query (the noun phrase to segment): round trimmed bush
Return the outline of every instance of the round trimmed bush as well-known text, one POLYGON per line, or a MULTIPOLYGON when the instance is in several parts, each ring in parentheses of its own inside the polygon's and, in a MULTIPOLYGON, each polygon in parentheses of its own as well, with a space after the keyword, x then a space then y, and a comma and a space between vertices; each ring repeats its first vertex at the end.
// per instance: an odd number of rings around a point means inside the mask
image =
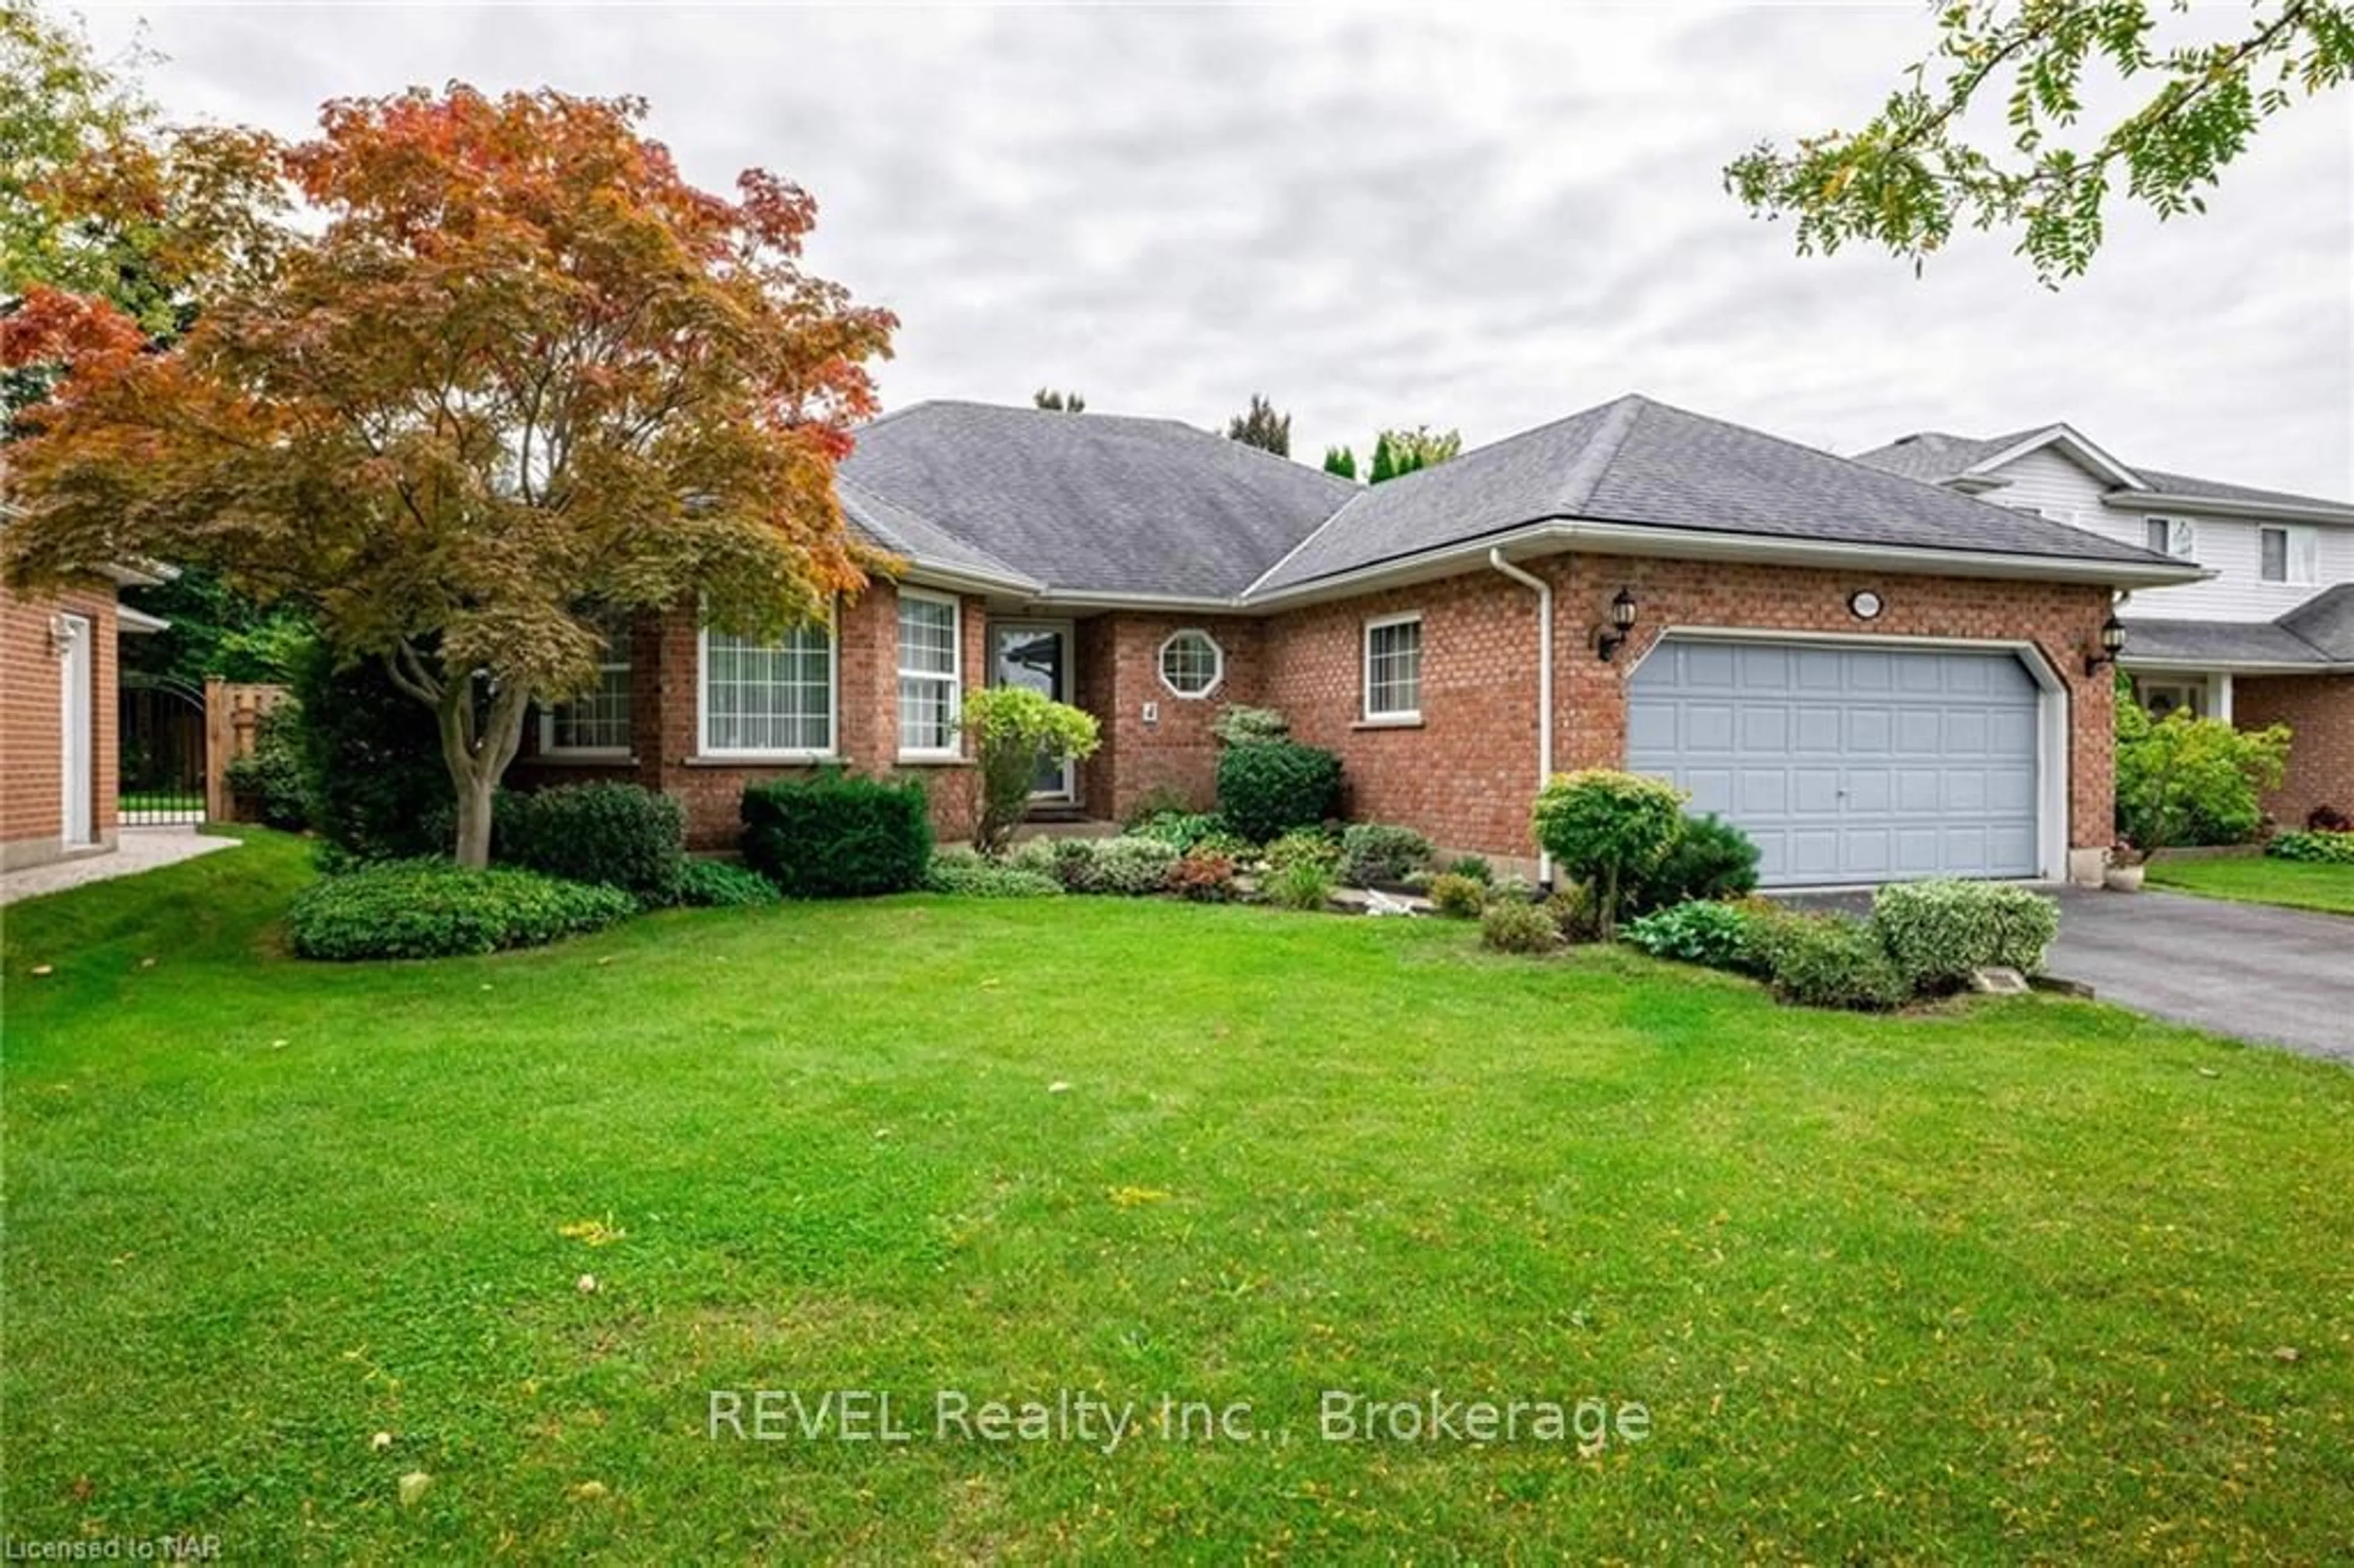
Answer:
POLYGON ((1480 938, 1482 946, 1493 950, 1520 954, 1549 953, 1560 945, 1561 936, 1554 916, 1543 906, 1515 898, 1504 898, 1487 906, 1480 916, 1480 938))
POLYGON ((1434 879, 1429 889, 1429 897, 1437 913, 1447 917, 1467 919, 1476 917, 1485 906, 1490 890, 1486 883, 1463 874, 1449 872, 1434 879))
POLYGON ((1334 753, 1288 740, 1268 740, 1229 746, 1219 756, 1215 787, 1218 810, 1227 828, 1254 842, 1266 842, 1296 829, 1315 826, 1338 812, 1341 766, 1334 753))
POLYGON ((465 868, 440 859, 377 863, 314 883, 296 895, 289 911, 293 949, 302 958, 336 961, 451 957, 539 945, 626 920, 639 909, 636 900, 618 888, 562 881, 514 867, 465 868))
POLYGON ((620 888, 651 907, 677 902, 686 869, 684 810, 676 800, 628 782, 600 781, 501 796, 496 806, 497 858, 550 877, 620 888))
POLYGON ((1434 851, 1428 839, 1411 828, 1373 823, 1354 823, 1344 831, 1341 842, 1343 876, 1352 886, 1399 885, 1429 864, 1434 851))
POLYGON ((1553 777, 1538 796, 1532 813, 1533 834, 1564 873, 1587 885, 1594 893, 1600 933, 1606 940, 1613 936, 1624 895, 1661 863, 1683 829, 1683 794, 1661 779, 1616 770, 1592 769, 1553 777))
POLYGON ((2046 949, 2057 935, 2060 920, 2057 901, 2022 887, 2002 884, 1935 879, 1882 886, 1874 896, 1871 927, 1896 969, 1913 989, 1929 991, 1957 988, 1977 969, 1999 966, 2031 974, 2041 970, 2046 949))

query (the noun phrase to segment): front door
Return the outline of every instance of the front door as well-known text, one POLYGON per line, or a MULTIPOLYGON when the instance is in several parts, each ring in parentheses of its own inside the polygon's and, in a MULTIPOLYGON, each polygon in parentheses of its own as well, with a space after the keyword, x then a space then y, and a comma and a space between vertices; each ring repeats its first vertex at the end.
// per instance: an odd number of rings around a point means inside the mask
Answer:
POLYGON ((59 618, 65 649, 61 662, 62 810, 61 837, 67 847, 86 846, 94 842, 93 810, 92 667, 93 654, 91 623, 86 617, 68 615, 59 618))
MULTIPOLYGON (((1069 703, 1071 693, 1071 629, 1067 623, 1038 622, 993 622, 991 630, 992 684, 1024 686, 1057 702, 1069 703)), ((1033 794, 1041 801, 1068 803, 1076 800, 1076 771, 1072 761, 1041 758, 1033 794)))

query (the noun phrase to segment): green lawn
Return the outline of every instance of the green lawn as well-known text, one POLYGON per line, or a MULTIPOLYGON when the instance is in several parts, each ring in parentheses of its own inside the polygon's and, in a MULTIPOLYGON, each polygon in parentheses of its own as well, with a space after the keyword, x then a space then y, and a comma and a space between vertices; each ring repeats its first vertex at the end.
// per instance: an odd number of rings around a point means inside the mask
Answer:
POLYGON ((246 848, 6 912, 5 1518, 10 1538, 217 1533, 228 1562, 1293 1559, 1987 1561, 2324 1560, 2344 1552, 2354 1511, 2354 1073, 2044 997, 1881 1020, 1779 1010, 1745 982, 1597 950, 1548 962, 1483 959, 1463 926, 1106 900, 876 903, 669 914, 553 950, 427 966, 311 968, 281 958, 275 918, 306 874, 300 847, 261 833, 246 848), (1583 1454, 1574 1442, 1321 1441, 1320 1390, 1408 1399, 1641 1402, 1651 1436, 1583 1454), (1249 1404, 1248 1441, 992 1442, 937 1436, 935 1394, 1049 1399, 1065 1387, 1123 1401, 1249 1404), (893 1390, 908 1444, 712 1440, 710 1390, 893 1390), (404 1509, 401 1476, 434 1478, 404 1509))
POLYGON ((2354 865, 2294 862, 2260 856, 2236 856, 2173 860, 2160 858, 2150 863, 2146 880, 2168 890, 2222 899, 2354 915, 2354 865))

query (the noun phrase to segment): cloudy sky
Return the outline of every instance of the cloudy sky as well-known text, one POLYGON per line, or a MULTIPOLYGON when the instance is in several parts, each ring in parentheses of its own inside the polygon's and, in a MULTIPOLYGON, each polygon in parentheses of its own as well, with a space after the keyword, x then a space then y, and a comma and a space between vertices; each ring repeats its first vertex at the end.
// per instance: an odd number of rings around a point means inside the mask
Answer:
POLYGON ((2064 418, 2127 461, 2288 489, 2354 497, 2354 94, 2302 106, 2266 130, 2199 219, 2165 224, 2120 213, 2091 278, 2049 294, 2003 240, 1972 237, 1922 277, 1879 254, 1797 259, 1783 228, 1752 221, 1720 188, 1720 166, 1751 142, 1860 122, 1933 35, 1925 6, 1322 9, 210 7, 90 11, 93 37, 118 45, 145 18, 154 90, 173 114, 305 130, 323 99, 450 80, 641 95, 692 177, 718 187, 755 163, 801 181, 822 208, 811 262, 904 321, 883 390, 891 406, 942 396, 1022 403, 1041 384, 1083 389, 1092 408, 1219 424, 1257 390, 1293 412, 1296 455, 1394 424, 1458 425, 1475 445, 1631 390, 1850 453, 1915 429, 1987 434, 2064 418))

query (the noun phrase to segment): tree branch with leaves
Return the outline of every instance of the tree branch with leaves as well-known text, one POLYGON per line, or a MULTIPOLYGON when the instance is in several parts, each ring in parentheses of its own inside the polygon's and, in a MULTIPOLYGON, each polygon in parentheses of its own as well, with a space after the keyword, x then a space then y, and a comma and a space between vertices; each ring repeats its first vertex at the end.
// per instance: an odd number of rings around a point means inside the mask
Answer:
POLYGON ((1790 151, 1765 142, 1725 167, 1725 186, 1760 217, 1794 217, 1799 254, 1831 253, 1851 242, 1879 245, 1920 267, 1962 228, 2016 231, 2019 249, 2048 287, 2085 272, 2105 235, 2105 215, 2116 188, 2166 219, 2205 209, 2204 193, 2245 150, 2265 119, 2354 77, 2354 5, 2310 0, 2259 0, 2227 37, 2162 41, 2160 16, 2191 11, 2186 0, 2027 0, 2022 5, 1951 4, 1938 9, 1939 45, 1861 130, 1801 138, 1790 151), (2155 87, 2140 105, 2105 128, 2083 127, 2088 73, 2155 87), (1973 106, 1999 90, 2008 146, 1986 148, 1968 139, 1964 124, 1973 106))

